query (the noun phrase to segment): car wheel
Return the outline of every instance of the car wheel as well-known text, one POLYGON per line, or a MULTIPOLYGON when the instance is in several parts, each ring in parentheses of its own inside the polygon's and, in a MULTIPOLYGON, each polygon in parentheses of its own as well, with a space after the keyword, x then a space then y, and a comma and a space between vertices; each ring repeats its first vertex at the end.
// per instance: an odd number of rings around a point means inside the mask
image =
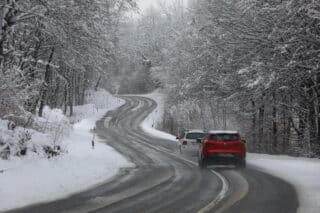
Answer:
POLYGON ((205 159, 199 159, 198 164, 201 169, 203 169, 207 168, 207 160, 205 159))
POLYGON ((242 158, 238 160, 237 165, 240 169, 242 169, 246 168, 246 159, 244 158, 242 158))

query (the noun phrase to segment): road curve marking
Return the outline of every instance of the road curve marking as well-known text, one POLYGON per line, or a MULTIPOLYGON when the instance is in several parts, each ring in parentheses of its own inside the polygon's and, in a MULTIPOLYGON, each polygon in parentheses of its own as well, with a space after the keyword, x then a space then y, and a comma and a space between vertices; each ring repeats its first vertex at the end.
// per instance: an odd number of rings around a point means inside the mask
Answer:
POLYGON ((197 213, 206 213, 213 209, 223 198, 225 198, 227 193, 229 189, 229 186, 227 181, 225 177, 219 173, 213 170, 209 170, 218 177, 222 182, 222 188, 220 192, 217 197, 206 206, 198 211, 197 213))
POLYGON ((219 213, 223 212, 227 209, 231 207, 236 203, 242 199, 248 194, 249 190, 249 184, 247 181, 241 174, 234 171, 228 171, 228 173, 232 172, 231 175, 235 179, 237 180, 236 186, 236 191, 232 193, 225 203, 224 204, 224 205, 217 209, 215 209, 215 213, 219 213))

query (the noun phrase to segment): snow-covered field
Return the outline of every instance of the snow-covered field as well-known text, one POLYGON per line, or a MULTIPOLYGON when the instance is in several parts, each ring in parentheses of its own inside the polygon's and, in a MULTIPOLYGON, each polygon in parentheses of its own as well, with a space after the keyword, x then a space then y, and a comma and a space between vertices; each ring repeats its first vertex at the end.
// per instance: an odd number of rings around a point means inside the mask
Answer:
POLYGON ((155 128, 157 123, 158 122, 159 122, 163 119, 164 109, 164 105, 166 97, 165 95, 157 91, 147 95, 143 95, 141 96, 146 97, 156 101, 158 105, 156 109, 145 119, 141 125, 141 127, 144 131, 152 136, 165 139, 167 140, 171 140, 176 141, 176 136, 170 134, 162 131, 160 131, 155 128))
POLYGON ((134 166, 110 147, 102 143, 99 143, 99 138, 96 139, 96 144, 94 149, 91 148, 91 141, 93 136, 90 130, 95 126, 95 122, 107 112, 123 104, 123 101, 110 95, 105 91, 101 90, 98 92, 93 92, 89 95, 88 100, 90 104, 82 106, 75 107, 75 114, 72 119, 74 121, 79 121, 74 124, 69 136, 63 139, 62 144, 68 153, 49 159, 38 156, 40 154, 30 153, 25 157, 11 157, 10 160, 0 160, 0 176, 0 211, 8 210, 14 208, 21 207, 35 203, 59 199, 87 189, 96 185, 104 182, 116 174, 120 168, 134 166))
POLYGON ((320 159, 297 158, 293 157, 285 156, 276 156, 260 154, 248 154, 248 163, 255 166, 262 171, 263 171, 287 181, 295 187, 297 191, 300 205, 299 210, 300 213, 320 213, 320 159))

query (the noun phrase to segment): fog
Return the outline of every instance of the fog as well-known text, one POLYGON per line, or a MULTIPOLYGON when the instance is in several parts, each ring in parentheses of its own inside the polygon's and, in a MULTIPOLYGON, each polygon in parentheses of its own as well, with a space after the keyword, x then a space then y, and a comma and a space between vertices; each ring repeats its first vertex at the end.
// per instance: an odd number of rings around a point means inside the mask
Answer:
POLYGON ((185 3, 185 4, 189 1, 185 0, 139 0, 138 3, 138 7, 140 8, 140 12, 143 13, 147 9, 151 7, 158 8, 161 6, 159 5, 169 5, 173 3, 173 2, 180 1, 185 3))

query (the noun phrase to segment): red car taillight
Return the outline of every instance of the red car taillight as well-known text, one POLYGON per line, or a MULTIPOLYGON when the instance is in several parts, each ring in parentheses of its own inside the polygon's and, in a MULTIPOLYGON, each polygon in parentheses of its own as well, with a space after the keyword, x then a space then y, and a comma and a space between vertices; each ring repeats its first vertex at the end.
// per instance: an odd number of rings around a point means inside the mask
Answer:
POLYGON ((238 143, 236 146, 236 148, 242 149, 246 147, 245 146, 244 143, 238 143))
POLYGON ((205 145, 205 149, 211 149, 215 148, 215 145, 211 143, 206 143, 205 145))

